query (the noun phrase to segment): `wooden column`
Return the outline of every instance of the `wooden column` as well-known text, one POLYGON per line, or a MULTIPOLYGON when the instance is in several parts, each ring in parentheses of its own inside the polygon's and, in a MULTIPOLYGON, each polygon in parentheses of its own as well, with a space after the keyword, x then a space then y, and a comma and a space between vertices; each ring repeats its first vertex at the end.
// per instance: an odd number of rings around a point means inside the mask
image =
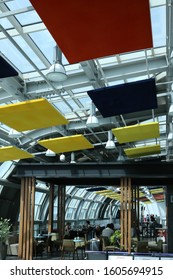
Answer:
POLYGON ((58 231, 60 240, 62 240, 64 235, 65 221, 65 203, 66 187, 64 186, 59 186, 58 189, 58 219, 57 220, 58 224, 58 231))
POLYGON ((35 178, 22 178, 21 180, 21 184, 20 205, 20 217, 19 238, 19 247, 18 254, 19 258, 26 260, 31 260, 33 257, 33 249, 34 221, 34 217, 35 197, 35 178))
POLYGON ((131 178, 121 178, 120 184, 121 190, 121 210, 120 208, 121 214, 120 218, 121 228, 121 241, 120 243, 122 250, 129 251, 127 252, 131 253, 131 217, 132 199, 132 195, 131 178))
POLYGON ((131 208, 132 214, 132 227, 134 231, 134 236, 138 238, 138 240, 140 240, 139 227, 139 216, 140 212, 139 205, 139 187, 137 186, 133 186, 132 189, 132 210, 131 208))

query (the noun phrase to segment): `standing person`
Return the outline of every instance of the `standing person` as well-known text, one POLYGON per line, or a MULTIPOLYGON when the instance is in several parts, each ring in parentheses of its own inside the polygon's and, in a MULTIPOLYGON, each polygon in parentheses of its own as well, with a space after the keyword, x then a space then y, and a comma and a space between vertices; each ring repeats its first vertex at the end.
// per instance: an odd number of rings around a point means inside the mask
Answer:
POLYGON ((87 240, 88 240, 92 239, 93 235, 93 229, 90 224, 90 222, 88 219, 86 222, 86 236, 87 240))
POLYGON ((70 236, 71 225, 68 221, 65 226, 65 229, 64 238, 69 238, 70 236))
POLYGON ((99 238, 100 238, 102 231, 100 226, 98 225, 97 225, 94 230, 94 237, 99 238))

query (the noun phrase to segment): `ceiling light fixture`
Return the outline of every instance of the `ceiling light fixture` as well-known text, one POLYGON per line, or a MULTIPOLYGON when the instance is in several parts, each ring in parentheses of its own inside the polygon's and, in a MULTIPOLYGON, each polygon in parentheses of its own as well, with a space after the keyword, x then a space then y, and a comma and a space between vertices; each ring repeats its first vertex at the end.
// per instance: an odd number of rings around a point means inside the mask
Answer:
POLYGON ((169 133, 167 138, 168 142, 173 141, 173 125, 171 121, 169 124, 169 133))
POLYGON ((117 162, 120 162, 125 161, 125 158, 122 153, 123 151, 122 152, 122 147, 119 147, 119 155, 117 159, 117 162))
POLYGON ((60 156, 60 161, 63 162, 65 161, 65 156, 66 155, 62 154, 60 156))
POLYGON ((54 52, 54 62, 50 67, 46 75, 47 79, 54 82, 62 82, 66 80, 67 79, 67 75, 64 66, 62 64, 62 53, 57 45, 56 47, 55 45, 54 52))
POLYGON ((76 163, 75 159, 75 155, 73 151, 71 154, 71 159, 70 163, 72 164, 76 163))
POLYGON ((108 140, 105 147, 107 149, 115 149, 115 144, 113 140, 112 139, 113 135, 112 137, 112 131, 108 131, 108 140))
POLYGON ((47 157, 55 157, 56 155, 56 153, 49 149, 48 148, 45 154, 47 157))
POLYGON ((94 102, 91 102, 90 113, 90 115, 87 120, 86 125, 91 128, 98 127, 99 125, 99 121, 95 114, 96 114, 96 108, 94 104, 92 103, 94 102))

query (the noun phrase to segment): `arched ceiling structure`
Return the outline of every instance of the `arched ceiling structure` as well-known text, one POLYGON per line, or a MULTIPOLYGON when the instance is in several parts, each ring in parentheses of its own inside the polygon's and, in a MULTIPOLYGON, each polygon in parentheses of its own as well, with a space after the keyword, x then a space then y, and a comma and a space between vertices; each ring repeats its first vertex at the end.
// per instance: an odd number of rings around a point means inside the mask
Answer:
MULTIPOLYGON (((169 113, 170 104, 173 103, 172 94, 173 69, 172 62, 173 37, 172 33, 173 17, 173 0, 146 0, 141 3, 136 0, 132 0, 130 6, 128 0, 121 2, 111 0, 109 4, 104 1, 94 1, 91 6, 81 6, 82 1, 64 1, 48 0, 43 2, 34 0, 1 0, 0 5, 0 149, 0 161, 2 170, 6 162, 17 163, 61 163, 60 156, 64 152, 65 158, 64 164, 69 164, 73 159, 77 164, 86 163, 114 163, 118 161, 128 163, 159 161, 160 162, 171 162, 173 158, 172 147, 172 117, 169 113), (62 82, 48 80, 47 75, 49 68, 55 61, 57 54, 64 67, 68 78, 62 82), (91 114, 95 114, 99 122, 97 126, 92 127, 86 122, 91 114), (105 148, 108 140, 113 140, 115 145, 112 150, 105 148), (55 151, 55 157, 46 156, 47 148, 55 151), (16 134, 11 135, 11 129, 17 130, 16 134)), ((8 185, 9 174, 5 178, 6 182, 1 181, 2 185, 8 185)))
MULTIPOLYGON (((1 132, 1 147, 14 146, 30 153, 32 157, 26 157, 21 161, 32 162, 58 162, 60 154, 64 149, 55 150, 57 156, 49 158, 45 156, 46 148, 41 140, 45 140, 82 135, 92 146, 92 150, 85 146, 65 149, 66 163, 71 161, 71 153, 75 151, 75 161, 80 162, 115 162, 120 159, 119 154, 126 161, 140 161, 158 159, 168 161, 172 160, 172 147, 167 135, 172 131, 171 118, 168 114, 171 101, 172 62, 171 58, 172 44, 172 35, 171 31, 172 21, 172 5, 165 0, 155 1, 143 1, 143 13, 141 13, 141 6, 136 0, 132 0, 131 10, 127 9, 126 0, 122 5, 109 1, 122 15, 127 14, 123 18, 119 17, 112 23, 119 25, 119 32, 111 26, 109 19, 114 20, 110 10, 108 16, 104 8, 105 2, 93 6, 93 11, 86 11, 80 7, 81 1, 77 1, 78 6, 73 7, 73 13, 69 12, 69 0, 60 5, 53 1, 45 1, 45 7, 49 6, 50 12, 45 15, 41 6, 37 1, 12 1, 1 1, 0 6, 1 15, 0 40, 1 64, 6 65, 6 74, 1 66, 0 91, 0 110, 1 132), (116 128, 134 127, 148 123, 158 123, 159 134, 150 135, 152 128, 148 128, 149 135, 143 137, 139 140, 135 137, 129 141, 128 135, 123 143, 118 139, 116 128), (55 47, 62 51, 62 61, 67 74, 67 79, 63 82, 51 82, 46 75, 50 66, 53 62, 55 47), (50 106, 41 108, 39 103, 35 102, 30 114, 18 114, 16 104, 36 101, 45 99, 66 121, 54 121, 50 106), (90 127, 87 122, 91 109, 91 102, 93 102, 99 123, 98 127, 90 127), (133 37, 129 38, 127 31, 127 23, 130 13, 140 15, 130 27, 136 41, 132 42, 133 37), (82 15, 91 20, 95 12, 100 12, 99 22, 91 22, 87 28, 81 19, 82 15), (71 33, 70 22, 73 30, 77 27, 74 15, 79 10, 78 20, 81 20, 80 34, 75 36, 71 33), (110 130, 116 147, 110 150, 105 148, 110 130), (103 38, 107 35, 114 45, 114 36, 118 44, 117 48, 109 49, 103 38), (51 27, 50 17, 54 15, 53 10, 58 11, 59 15, 59 21, 55 22, 56 30, 51 27), (97 46, 91 40, 85 48, 82 44, 94 38, 94 32, 98 33, 96 37, 100 38, 97 46), (9 133, 11 128, 15 128, 21 133, 12 139, 9 133), (14 116, 24 121, 24 126, 14 124, 14 116), (69 41, 72 47, 68 48, 68 36, 63 43, 64 34, 70 34, 69 41), (147 145, 151 146, 151 150, 142 152, 147 145), (136 21, 139 21, 140 28, 135 28, 136 21), (32 119, 35 125, 28 126, 32 119), (35 122, 40 115, 39 125, 35 122), (153 145, 160 147, 154 151, 153 145), (61 25, 63 18, 64 22, 64 30, 61 25), (81 47, 82 51, 74 52, 81 47), (140 153, 132 153, 138 149, 140 153), (145 36, 141 34, 144 28, 145 36), (139 19, 143 15, 145 20, 139 19), (93 23, 93 32, 90 27, 93 23), (107 24, 104 28, 100 28, 107 24), (86 32, 86 36, 82 32, 86 32), (141 38, 141 42, 137 41, 141 38)), ((134 136, 142 132, 134 131, 134 136)))

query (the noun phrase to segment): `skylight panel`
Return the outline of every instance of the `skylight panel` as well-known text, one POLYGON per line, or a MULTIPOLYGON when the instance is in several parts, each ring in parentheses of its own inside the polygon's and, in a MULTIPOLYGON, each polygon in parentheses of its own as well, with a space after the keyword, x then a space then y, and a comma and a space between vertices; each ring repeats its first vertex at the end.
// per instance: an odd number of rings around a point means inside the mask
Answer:
POLYGON ((150 5, 151 7, 155 6, 166 5, 166 0, 150 0, 150 5))
POLYGON ((69 109, 69 105, 68 107, 64 102, 54 102, 54 106, 61 112, 63 113, 61 114, 65 114, 71 112, 70 107, 69 109))
POLYGON ((72 194, 70 193, 74 190, 75 186, 66 186, 66 194, 72 194))
POLYGON ((2 41, 1 39, 0 50, 9 60, 10 61, 14 64, 17 69, 22 72, 33 71, 34 69, 29 63, 23 56, 13 45, 8 39, 3 39, 2 41))
POLYGON ((133 82, 147 79, 149 78, 147 72, 147 68, 146 71, 146 75, 138 76, 140 77, 135 77, 127 79, 125 80, 128 82, 133 82))
POLYGON ((31 6, 31 4, 29 0, 21 0, 23 1, 19 0, 21 1, 17 0, 13 0, 13 1, 6 2, 7 7, 11 10, 14 10, 27 7, 30 6, 31 6))
MULTIPOLYGON (((53 62, 54 56, 53 58, 54 52, 54 47, 56 46, 56 42, 54 40, 52 36, 49 32, 48 30, 41 30, 43 31, 33 32, 29 34, 29 35, 37 46, 47 58, 50 62, 50 63, 54 63, 53 62)), ((69 63, 63 53, 62 55, 62 61, 63 65, 65 65, 69 64, 69 63)))
POLYGON ((86 105, 87 104, 91 103, 91 99, 88 97, 81 97, 83 98, 78 98, 78 99, 85 108, 86 105))
MULTIPOLYGON (((27 59, 23 57, 23 56, 17 48, 7 39, 2 39, 4 40, 1 40, 0 50, 14 65, 19 71, 23 73, 35 70, 30 64, 27 60, 27 59)), ((14 39, 20 47, 20 48, 24 49, 29 58, 32 59, 37 66, 38 68, 43 69, 45 68, 45 65, 41 62, 37 56, 26 43, 21 36, 15 36, 14 39)))
POLYGON ((40 204, 40 202, 42 198, 42 196, 44 196, 46 195, 40 192, 35 192, 35 202, 36 204, 40 204))
POLYGON ((152 26, 153 38, 153 43, 154 47, 166 46, 166 7, 164 6, 159 6, 161 7, 152 8, 151 11, 152 26))
MULTIPOLYGON (((16 18, 22 26, 35 23, 40 22, 42 21, 39 16, 36 12, 35 10, 31 10, 33 11, 28 11, 24 13, 22 13, 15 15, 16 18)), ((13 11, 24 8, 32 6, 29 0, 24 0, 20 1, 16 0, 14 1, 12 1, 6 2, 6 6, 12 11, 13 11)))
POLYGON ((22 26, 24 26, 30 24, 41 22, 41 20, 37 13, 33 10, 34 11, 29 11, 25 13, 22 14, 22 13, 15 16, 16 18, 22 26))
MULTIPOLYGON (((0 20, 0 24, 4 27, 2 28, 8 29, 13 28, 12 24, 10 22, 7 18, 1 18, 0 20)), ((2 14, 1 12, 0 15, 2 14)))
POLYGON ((84 188, 81 188, 77 189, 77 190, 75 194, 76 197, 80 197, 80 198, 84 196, 86 194, 86 190, 84 188))
POLYGON ((122 62, 126 62, 133 61, 137 59, 141 59, 145 57, 145 52, 143 51, 138 51, 136 52, 132 52, 128 53, 120 54, 120 59, 122 62))
POLYGON ((153 49, 155 54, 156 55, 165 54, 166 52, 166 46, 164 47, 158 47, 153 49))
MULTIPOLYGON (((18 36, 17 36, 14 38, 15 40, 21 48, 25 50, 25 52, 32 61, 34 61, 35 65, 38 65, 36 66, 40 69, 44 69, 45 67, 45 66, 40 60, 37 56, 28 45, 22 37, 18 36)), ((22 72, 25 72, 25 70, 24 68, 22 72)))
POLYGON ((92 86, 85 86, 87 87, 82 87, 82 90, 81 88, 77 88, 73 89, 73 93, 84 93, 84 90, 86 94, 88 92, 86 91, 92 90, 95 88, 92 86))
POLYGON ((1 130, 6 131, 4 132, 9 132, 10 131, 10 127, 9 127, 6 125, 2 123, 1 124, 1 130))
MULTIPOLYGON (((109 82, 109 86, 117 85, 125 83, 125 80, 121 80, 123 79, 120 80, 109 82)), ((123 76, 119 77, 122 78, 122 77, 123 76)))
POLYGON ((101 65, 112 64, 118 64, 118 61, 116 56, 109 56, 111 57, 98 58, 98 60, 101 65))
POLYGON ((29 34, 29 35, 34 42, 37 46, 39 48, 49 61, 51 64, 53 61, 53 49, 55 45, 55 42, 53 38, 48 31, 49 30, 41 30, 43 31, 34 32, 29 34))

